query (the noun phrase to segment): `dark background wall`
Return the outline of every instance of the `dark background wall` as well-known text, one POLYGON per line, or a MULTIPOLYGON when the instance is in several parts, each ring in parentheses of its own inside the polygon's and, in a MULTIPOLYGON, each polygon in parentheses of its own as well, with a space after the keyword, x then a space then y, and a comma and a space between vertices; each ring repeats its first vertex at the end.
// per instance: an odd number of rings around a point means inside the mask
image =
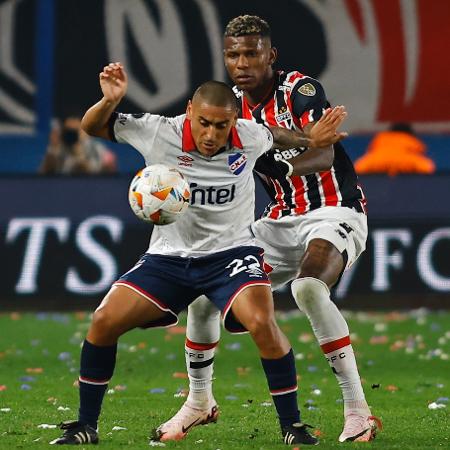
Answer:
MULTIPOLYGON (((2 254, 0 308, 79 308, 97 303, 111 282, 128 268, 147 247, 149 229, 134 218, 127 205, 126 194, 130 177, 143 163, 139 155, 125 146, 110 145, 118 156, 120 176, 101 178, 61 178, 45 179, 34 176, 45 151, 52 119, 82 112, 99 98, 98 73, 107 62, 121 60, 129 71, 129 91, 120 108, 128 112, 150 111, 170 115, 181 114, 192 91, 202 81, 213 78, 227 80, 222 59, 222 35, 225 24, 236 15, 253 12, 267 19, 272 27, 274 44, 279 50, 278 68, 296 69, 321 80, 332 104, 345 104, 350 112, 346 128, 352 133, 345 146, 353 160, 363 153, 375 131, 384 129, 393 121, 410 121, 426 143, 440 174, 435 176, 367 177, 362 179, 369 202, 370 233, 367 251, 338 287, 333 297, 345 306, 360 308, 431 306, 448 308, 450 288, 450 203, 448 199, 450 159, 450 91, 448 50, 450 43, 450 2, 439 0, 281 0, 275 9, 273 0, 95 0, 0 0, 0 199, 0 247, 2 254)), ((259 211, 267 200, 262 191, 258 192, 259 211)), ((277 296, 287 303, 289 295, 282 292, 277 296)))

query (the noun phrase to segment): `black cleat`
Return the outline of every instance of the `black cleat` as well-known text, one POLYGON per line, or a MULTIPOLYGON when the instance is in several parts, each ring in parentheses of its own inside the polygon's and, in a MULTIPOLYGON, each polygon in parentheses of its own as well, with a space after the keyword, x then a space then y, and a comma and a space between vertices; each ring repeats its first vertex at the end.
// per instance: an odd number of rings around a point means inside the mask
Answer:
POLYGON ((62 436, 50 442, 50 444, 62 445, 66 445, 97 444, 99 440, 97 431, 90 426, 86 424, 82 424, 77 421, 67 421, 63 422, 59 425, 62 430, 65 430, 62 436))
POLYGON ((300 423, 294 423, 294 424, 282 427, 283 442, 288 445, 298 444, 313 445, 317 445, 319 442, 317 438, 313 436, 308 432, 307 428, 312 428, 311 426, 306 424, 300 423))

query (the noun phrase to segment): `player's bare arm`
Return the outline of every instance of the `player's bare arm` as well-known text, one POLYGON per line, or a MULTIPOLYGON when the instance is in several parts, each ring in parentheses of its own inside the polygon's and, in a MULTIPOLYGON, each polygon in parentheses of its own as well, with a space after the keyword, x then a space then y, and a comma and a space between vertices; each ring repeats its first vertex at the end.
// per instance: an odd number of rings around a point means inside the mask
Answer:
POLYGON ((86 111, 81 123, 82 129, 88 134, 92 136, 99 137, 110 140, 108 128, 108 122, 112 114, 126 93, 128 84, 127 76, 123 66, 120 62, 116 62, 104 67, 103 71, 99 75, 100 86, 104 97, 98 102, 86 111))

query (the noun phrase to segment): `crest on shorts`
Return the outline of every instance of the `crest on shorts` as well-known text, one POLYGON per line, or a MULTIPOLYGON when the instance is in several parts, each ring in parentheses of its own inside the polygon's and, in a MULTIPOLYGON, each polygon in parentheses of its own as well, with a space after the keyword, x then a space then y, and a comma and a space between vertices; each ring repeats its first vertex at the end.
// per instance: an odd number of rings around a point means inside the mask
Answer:
POLYGON ((243 170, 246 165, 247 161, 247 157, 242 153, 237 152, 232 154, 228 155, 228 162, 230 171, 235 175, 239 175, 243 170))
POLYGON ((313 96, 316 94, 316 90, 314 86, 310 83, 307 83, 299 87, 298 92, 306 96, 313 96))

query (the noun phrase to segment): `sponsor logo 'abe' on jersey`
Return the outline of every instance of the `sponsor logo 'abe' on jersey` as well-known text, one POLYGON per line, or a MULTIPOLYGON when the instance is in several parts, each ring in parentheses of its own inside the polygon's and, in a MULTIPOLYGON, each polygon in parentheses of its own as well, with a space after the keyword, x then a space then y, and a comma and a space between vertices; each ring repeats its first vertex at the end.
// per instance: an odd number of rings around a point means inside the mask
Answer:
MULTIPOLYGON (((268 189, 273 201, 267 208, 265 213, 268 217, 276 219, 289 215, 298 215, 325 206, 344 206, 354 208, 361 212, 365 211, 365 198, 361 188, 359 187, 353 165, 341 144, 339 143, 334 146, 335 159, 330 170, 305 176, 285 176, 281 174, 267 162, 267 157, 261 157, 254 168, 268 179, 268 189)), ((321 84, 315 79, 294 71, 288 73, 281 71, 277 73, 273 93, 255 107, 250 106, 242 92, 235 85, 233 89, 239 101, 241 117, 269 126, 280 126, 288 129, 303 130, 305 126, 320 119, 324 111, 329 105, 321 84)), ((288 160, 297 156, 306 151, 314 151, 314 149, 297 149, 271 151, 274 160, 288 160)))

